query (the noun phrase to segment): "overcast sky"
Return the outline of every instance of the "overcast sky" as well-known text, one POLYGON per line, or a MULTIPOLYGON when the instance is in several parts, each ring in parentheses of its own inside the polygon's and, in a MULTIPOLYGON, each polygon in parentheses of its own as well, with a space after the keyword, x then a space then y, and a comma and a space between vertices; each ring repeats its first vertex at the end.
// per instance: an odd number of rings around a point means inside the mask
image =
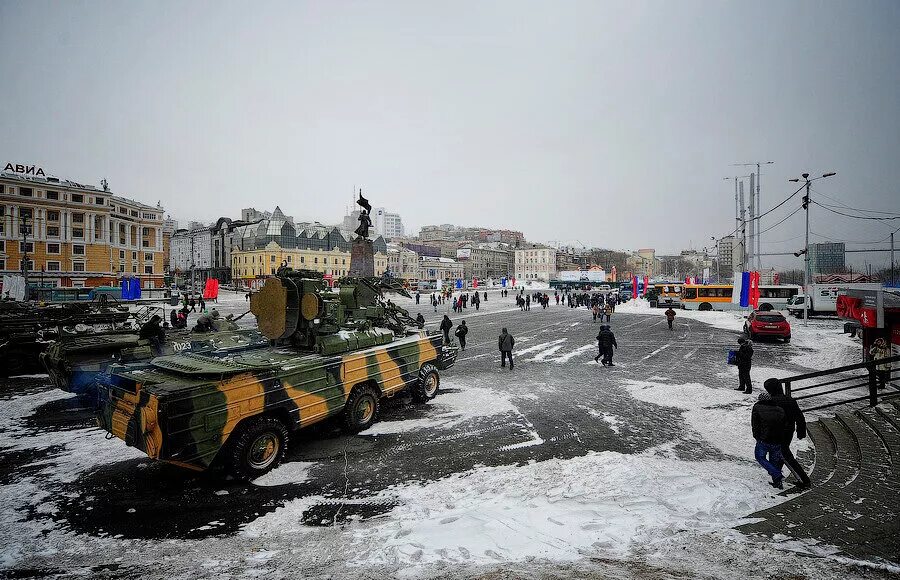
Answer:
MULTIPOLYGON (((815 189, 851 207, 900 212, 900 2, 468 2, 23 2, 0 1, 0 160, 35 164, 58 176, 96 185, 105 176, 115 192, 153 205, 159 200, 174 218, 211 220, 249 206, 270 210, 276 205, 299 219, 338 223, 356 184, 375 205, 400 213, 409 231, 435 222, 521 229, 530 240, 568 242, 617 248, 653 247, 664 253, 705 245, 734 228, 733 183, 722 178, 746 173, 734 162, 776 161, 762 170, 763 211, 793 192, 789 177, 835 171, 837 176, 817 183, 815 189)), ((812 231, 840 240, 867 241, 885 238, 900 222, 852 221, 813 206, 812 231)), ((803 216, 800 212, 764 236, 764 250, 795 250, 803 245, 803 216)), ((764 230, 784 218, 800 204, 799 196, 762 220, 764 230)), ((886 264, 887 253, 856 258, 886 264)))

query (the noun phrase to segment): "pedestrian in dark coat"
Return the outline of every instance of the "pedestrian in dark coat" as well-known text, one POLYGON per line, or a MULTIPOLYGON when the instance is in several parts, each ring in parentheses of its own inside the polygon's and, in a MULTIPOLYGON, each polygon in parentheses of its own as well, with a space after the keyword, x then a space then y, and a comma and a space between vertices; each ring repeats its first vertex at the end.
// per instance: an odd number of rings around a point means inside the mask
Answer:
POLYGON ((514 338, 508 332, 507 328, 503 328, 498 340, 498 347, 501 353, 501 368, 505 368, 507 357, 509 361, 510 370, 513 370, 513 361, 512 350, 514 346, 514 338))
POLYGON ((613 348, 618 348, 615 337, 609 326, 605 325, 601 325, 600 330, 596 338, 598 342, 598 354, 594 359, 596 363, 602 355, 602 361, 603 366, 614 366, 612 362, 613 354, 613 348))
POLYGON ((771 396, 771 400, 785 412, 785 419, 780 451, 783 461, 798 480, 798 487, 803 488, 809 487, 811 483, 809 476, 791 452, 790 445, 795 429, 798 439, 804 439, 806 435, 806 422, 802 411, 795 400, 791 397, 783 393, 781 382, 776 378, 769 378, 764 383, 764 387, 767 393, 771 396))
POLYGON ((670 307, 665 311, 665 315, 667 320, 669 330, 673 330, 673 324, 676 314, 674 310, 670 307))
POLYGON ((487 301, 488 299, 488 294, 485 290, 484 292, 484 301, 487 301))
POLYGON ((139 331, 139 338, 149 340, 153 346, 158 348, 160 346, 165 342, 165 332, 160 325, 162 318, 158 315, 153 315, 150 320, 142 325, 139 331))
POLYGON ((205 303, 204 299, 202 295, 199 295, 198 298, 199 307, 201 311, 201 312, 205 310, 205 303))
POLYGON ((752 362, 753 351, 751 342, 744 338, 739 338, 738 342, 740 346, 736 354, 736 361, 738 369, 739 381, 739 386, 734 390, 743 390, 745 394, 752 394, 752 387, 750 373, 752 362))
POLYGON ((420 302, 420 292, 417 291, 416 294, 415 299, 416 297, 416 304, 419 304, 420 302))
POLYGON ((196 312, 196 302, 195 297, 191 296, 189 301, 190 309, 191 312, 196 312))
POLYGON ((446 314, 445 314, 442 321, 440 325, 440 329, 443 333, 444 340, 444 344, 450 345, 450 337, 449 333, 453 326, 452 322, 446 314))
POLYGON ((759 464, 768 472, 772 479, 771 485, 776 488, 783 489, 781 466, 783 462, 781 447, 785 429, 786 417, 784 410, 774 402, 768 391, 759 394, 759 401, 753 405, 751 416, 751 426, 753 436, 756 442, 754 455, 759 464))
POLYGON ((462 321, 455 331, 455 334, 459 341, 462 350, 464 351, 466 346, 466 336, 468 332, 468 328, 466 325, 465 321, 462 321))
POLYGON ((525 300, 525 309, 526 311, 530 310, 530 305, 531 299, 530 295, 526 295, 525 300))
POLYGON ((424 328, 425 323, 425 319, 421 312, 419 313, 418 313, 416 317, 416 322, 419 329, 424 328))

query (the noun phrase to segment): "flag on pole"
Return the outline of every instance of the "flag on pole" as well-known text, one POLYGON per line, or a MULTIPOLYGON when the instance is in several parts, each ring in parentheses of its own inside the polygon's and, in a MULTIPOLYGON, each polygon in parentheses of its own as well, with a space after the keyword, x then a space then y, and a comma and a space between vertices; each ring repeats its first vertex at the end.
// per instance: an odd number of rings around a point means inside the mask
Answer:
POLYGON ((632 297, 633 299, 637 299, 638 295, 638 280, 636 276, 633 276, 632 281, 632 297))
POLYGON ((734 280, 732 298, 731 302, 746 308, 748 301, 746 297, 749 290, 749 272, 741 272, 739 271, 734 273, 734 280))
POLYGON ((750 272, 749 304, 754 309, 758 308, 760 296, 760 291, 759 287, 760 275, 758 271, 750 272))
POLYGON ((646 295, 648 291, 649 285, 649 278, 648 276, 644 276, 643 283, 643 295, 646 295))

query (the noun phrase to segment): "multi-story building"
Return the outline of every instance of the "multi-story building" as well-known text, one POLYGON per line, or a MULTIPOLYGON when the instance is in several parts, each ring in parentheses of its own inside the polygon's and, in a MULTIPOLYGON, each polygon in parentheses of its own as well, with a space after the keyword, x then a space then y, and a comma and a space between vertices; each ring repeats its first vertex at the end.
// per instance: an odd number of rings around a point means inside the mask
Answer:
POLYGON ((419 255, 414 251, 396 244, 387 243, 388 270, 394 277, 403 279, 412 282, 417 281, 419 274, 419 255))
MULTIPOLYGON (((292 268, 313 270, 335 277, 347 275, 350 267, 351 242, 348 236, 337 227, 328 228, 319 224, 294 224, 277 206, 275 211, 257 223, 234 227, 231 252, 232 281, 245 286, 258 287, 266 277, 272 276, 283 261, 292 268)), ((376 275, 382 275, 388 267, 387 246, 384 238, 378 237, 373 242, 376 275)))
POLYGON ((718 240, 717 248, 719 273, 721 278, 725 279, 730 277, 732 273, 740 263, 740 257, 735 253, 738 248, 735 236, 727 236, 718 240))
POLYGON ((464 275, 464 270, 462 264, 449 258, 420 257, 419 272, 419 280, 434 282, 440 280, 449 283, 455 283, 455 281, 463 279, 464 275))
POLYGON ((811 275, 840 273, 845 270, 845 243, 814 243, 809 245, 809 266, 811 275))
POLYGON ((515 263, 514 276, 517 281, 537 281, 548 282, 556 277, 556 249, 536 244, 530 244, 523 248, 516 248, 515 253, 515 263))
POLYGON ((497 279, 509 276, 509 251, 491 247, 486 244, 465 244, 457 250, 457 259, 463 266, 465 280, 476 278, 480 280, 497 279))
POLYGON ((138 277, 145 288, 162 287, 164 282, 163 208, 143 204, 114 194, 105 187, 101 189, 53 177, 39 177, 14 173, 0 173, 0 273, 21 273, 23 257, 27 254, 30 283, 40 282, 46 286, 85 287, 117 285, 123 277, 138 277))
POLYGON ((630 269, 632 274, 642 276, 652 277, 662 271, 661 262, 655 253, 655 249, 640 249, 626 259, 626 266, 630 269))
MULTIPOLYGON (((266 278, 273 276, 282 263, 286 263, 288 267, 315 271, 334 278, 348 275, 351 259, 350 252, 339 248, 330 249, 282 248, 277 242, 271 241, 265 247, 251 250, 233 250, 231 254, 232 262, 232 280, 246 287, 260 287, 266 278)), ((375 252, 375 276, 382 276, 388 267, 388 257, 385 248, 375 252)))
MULTIPOLYGON (((173 234, 170 244, 170 258, 169 265, 170 271, 193 283, 203 284, 212 274, 212 227, 201 225, 192 229, 184 229, 178 230, 173 234)), ((197 222, 190 225, 198 226, 197 222)))
POLYGON ((178 221, 171 218, 171 216, 168 216, 164 219, 162 228, 163 234, 163 249, 164 271, 168 273, 170 266, 171 244, 171 238, 178 229, 178 221))
POLYGON ((371 218, 375 234, 382 236, 387 239, 397 238, 404 236, 404 227, 401 218, 399 214, 389 212, 383 207, 373 208, 371 218))

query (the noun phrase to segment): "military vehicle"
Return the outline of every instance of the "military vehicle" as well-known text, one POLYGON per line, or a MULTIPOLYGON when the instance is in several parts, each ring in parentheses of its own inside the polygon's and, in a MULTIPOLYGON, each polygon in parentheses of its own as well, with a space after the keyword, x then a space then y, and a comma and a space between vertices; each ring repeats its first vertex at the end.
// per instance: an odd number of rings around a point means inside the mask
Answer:
POLYGON ((98 414, 100 427, 154 458, 200 471, 218 465, 238 479, 253 479, 276 467, 284 457, 290 432, 336 417, 347 432, 355 433, 366 429, 377 420, 381 400, 408 390, 416 402, 426 402, 439 394, 439 372, 455 364, 457 347, 442 344, 441 336, 418 328, 405 310, 384 299, 384 290, 406 292, 370 278, 342 278, 335 289, 330 289, 319 273, 281 268, 252 299, 251 306, 261 332, 274 343, 272 347, 222 356, 188 353, 158 357, 148 362, 113 366, 98 379, 101 408, 98 414))
POLYGON ((96 377, 113 364, 150 360, 157 356, 170 355, 184 352, 225 354, 269 346, 271 342, 256 330, 229 330, 198 333, 185 329, 166 332, 166 342, 157 346, 152 344, 150 340, 140 338, 136 331, 64 337, 50 345, 39 357, 54 386, 65 391, 75 393, 82 397, 97 400, 96 377))
POLYGON ((40 304, 33 302, 0 301, 0 376, 8 376, 29 372, 41 372, 40 354, 61 337, 85 335, 96 332, 107 332, 123 327, 132 316, 127 307, 116 304, 104 295, 91 302, 40 304))

